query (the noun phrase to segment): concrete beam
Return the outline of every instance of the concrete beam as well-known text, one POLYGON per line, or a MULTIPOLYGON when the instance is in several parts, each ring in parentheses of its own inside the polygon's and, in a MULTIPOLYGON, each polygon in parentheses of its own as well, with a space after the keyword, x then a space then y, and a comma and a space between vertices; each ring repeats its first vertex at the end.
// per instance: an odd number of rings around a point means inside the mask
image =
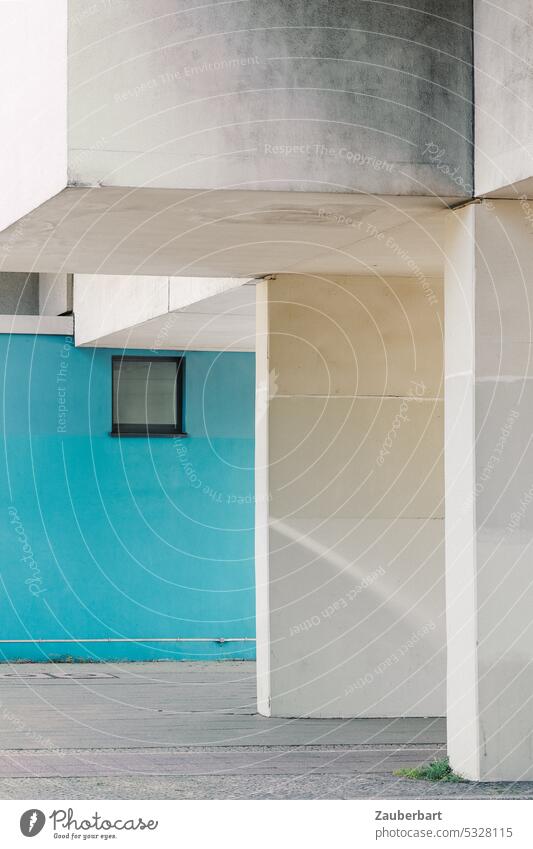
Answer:
POLYGON ((429 276, 442 274, 445 211, 456 199, 374 196, 337 193, 221 190, 208 192, 163 189, 100 188, 92 189, 68 188, 0 235, 0 263, 3 270, 122 275, 221 277, 256 277, 277 272, 322 272, 341 275, 380 273, 384 275, 411 276, 419 272, 429 276))
POLYGON ((130 331, 150 323, 155 319, 186 311, 190 307, 233 290, 250 281, 246 278, 205 278, 94 275, 75 274, 74 279, 74 308, 76 319, 76 346, 93 344, 120 331, 130 331))
POLYGON ((58 335, 73 336, 73 320, 72 316, 56 316, 24 315, 0 315, 0 334, 25 334, 58 335))

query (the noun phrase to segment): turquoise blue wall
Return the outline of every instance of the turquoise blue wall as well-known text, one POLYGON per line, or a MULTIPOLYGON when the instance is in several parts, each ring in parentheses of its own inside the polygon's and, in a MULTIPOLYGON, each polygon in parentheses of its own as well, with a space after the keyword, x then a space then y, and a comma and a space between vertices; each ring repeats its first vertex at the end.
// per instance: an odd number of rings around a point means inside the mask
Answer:
POLYGON ((254 362, 253 354, 192 352, 186 353, 185 420, 187 438, 111 438, 111 356, 122 351, 74 348, 68 336, 1 336, 0 341, 2 420, 2 455, 0 459, 1 537, 0 640, 54 639, 54 644, 0 643, 1 659, 77 658, 107 660, 254 658, 254 642, 214 642, 218 639, 255 637, 253 548, 254 362), (209 642, 156 643, 146 639, 159 637, 209 638, 209 642), (84 639, 133 637, 137 642, 88 643, 84 639))

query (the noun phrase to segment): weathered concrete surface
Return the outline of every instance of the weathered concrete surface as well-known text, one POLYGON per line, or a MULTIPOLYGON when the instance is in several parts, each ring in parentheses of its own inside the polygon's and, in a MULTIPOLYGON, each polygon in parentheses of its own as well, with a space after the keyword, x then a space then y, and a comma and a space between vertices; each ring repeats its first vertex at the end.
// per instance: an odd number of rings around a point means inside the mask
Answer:
POLYGON ((216 664, 159 662, 142 664, 29 664, 0 667, 0 799, 157 798, 161 799, 416 798, 533 798, 533 785, 439 785, 401 780, 392 773, 401 766, 412 766, 444 754, 444 720, 271 720, 255 714, 255 664, 229 662, 216 664))
POLYGON ((0 315, 37 315, 39 311, 39 277, 35 274, 0 272, 0 315))
POLYGON ((467 0, 396 0, 386 3, 329 0, 218 2, 193 7, 183 0, 89 4, 75 0, 69 4, 69 180, 71 184, 213 188, 218 187, 366 192, 425 195, 470 195, 472 188, 471 22, 473 5, 467 0))
MULTIPOLYGON (((533 177, 533 67, 531 60, 533 49, 533 12, 530 0, 474 0, 475 31, 474 36, 475 76, 475 190, 478 195, 494 192, 533 177)), ((531 185, 517 187, 518 194, 525 190, 531 198, 531 185)), ((501 193, 507 197, 515 197, 516 193, 511 187, 501 193)))

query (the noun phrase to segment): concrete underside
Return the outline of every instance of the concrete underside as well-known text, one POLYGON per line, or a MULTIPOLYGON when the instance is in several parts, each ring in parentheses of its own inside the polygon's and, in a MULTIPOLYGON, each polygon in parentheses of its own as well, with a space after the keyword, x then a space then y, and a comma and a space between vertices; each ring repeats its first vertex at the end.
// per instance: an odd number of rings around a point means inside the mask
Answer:
POLYGON ((394 776, 395 769, 418 764, 444 753, 445 729, 444 719, 357 719, 353 720, 269 719, 257 715, 255 707, 255 663, 176 663, 157 663, 96 666, 88 664, 6 664, 0 668, 0 794, 2 798, 424 798, 489 796, 493 794, 533 798, 532 785, 436 785, 407 781, 394 776))
POLYGON ((112 187, 66 189, 0 233, 0 269, 4 271, 27 271, 127 275, 216 276, 254 277, 282 271, 361 275, 372 273, 410 275, 410 260, 427 275, 442 273, 444 255, 442 249, 446 209, 458 198, 371 196, 364 194, 310 192, 221 190, 215 191, 112 187))

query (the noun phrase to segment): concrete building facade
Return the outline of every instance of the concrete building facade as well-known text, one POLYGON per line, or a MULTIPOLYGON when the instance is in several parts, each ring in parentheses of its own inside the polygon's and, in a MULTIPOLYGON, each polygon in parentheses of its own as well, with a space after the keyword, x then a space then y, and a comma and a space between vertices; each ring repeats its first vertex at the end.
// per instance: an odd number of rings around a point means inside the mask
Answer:
MULTIPOLYGON (((55 56, 45 74, 30 74, 18 123, 8 120, 16 107, 10 99, 1 143, 5 172, 1 206, 0 269, 16 303, 6 294, 0 324, 6 348, 39 345, 69 324, 77 357, 102 363, 113 352, 183 352, 194 368, 186 383, 186 409, 205 382, 208 409, 224 415, 242 490, 251 480, 240 464, 250 453, 250 362, 255 350, 255 581, 259 711, 269 716, 447 716, 451 765, 469 779, 532 779, 531 615, 533 590, 528 558, 531 541, 530 423, 533 160, 531 154, 531 14, 525 0, 509 5, 485 0, 303 3, 219 2, 193 10, 180 0, 138 4, 124 0, 48 4, 49 27, 28 26, 38 4, 31 0, 1 7, 15 53, 21 42, 32 56, 55 56), (222 370, 215 387, 195 367, 212 357, 222 370), (218 402, 225 383, 240 397, 226 408, 218 402), (39 141, 44 120, 47 146, 39 141)), ((147 433, 135 440, 108 437, 104 452, 123 442, 137 468, 156 440, 147 433)), ((250 560, 250 535, 227 544, 229 561, 250 560)), ((243 571, 231 590, 247 596, 238 616, 250 617, 249 581, 243 571)), ((198 535, 192 543, 216 559, 219 541, 198 535)), ((186 596, 165 599, 171 616, 192 604, 186 596)), ((166 464, 164 445, 157 448, 172 489, 180 475, 166 464)), ((147 541, 145 554, 165 576, 158 552, 147 541)), ((148 512, 163 495, 144 489, 148 512)), ((221 487, 227 462, 216 454, 221 487)), ((241 529, 253 510, 242 504, 241 529)), ((170 521, 164 540, 179 532, 170 521)))

